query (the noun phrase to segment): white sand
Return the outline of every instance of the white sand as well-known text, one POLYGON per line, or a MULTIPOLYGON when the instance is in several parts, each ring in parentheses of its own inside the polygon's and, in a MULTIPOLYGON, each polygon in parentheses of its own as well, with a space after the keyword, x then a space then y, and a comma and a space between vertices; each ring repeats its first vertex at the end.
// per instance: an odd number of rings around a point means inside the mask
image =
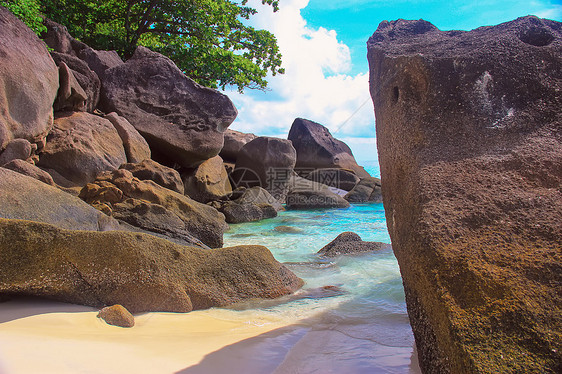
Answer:
POLYGON ((134 327, 128 329, 108 325, 96 316, 98 312, 86 307, 43 301, 20 300, 0 303, 0 374, 63 373, 173 373, 199 363, 205 356, 226 346, 291 324, 291 317, 262 314, 215 309, 208 311, 199 311, 186 314, 162 313, 152 313, 136 316, 134 327))

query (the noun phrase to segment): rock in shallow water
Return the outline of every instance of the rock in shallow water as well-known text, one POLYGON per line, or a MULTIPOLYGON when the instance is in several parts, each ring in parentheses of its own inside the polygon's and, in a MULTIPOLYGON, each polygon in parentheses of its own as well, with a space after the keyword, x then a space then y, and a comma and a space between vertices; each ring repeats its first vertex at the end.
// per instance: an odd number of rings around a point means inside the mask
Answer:
POLYGON ((376 113, 377 142, 381 167, 383 200, 393 248, 401 269, 410 319, 417 344, 422 369, 427 372, 452 373, 477 372, 481 373, 560 372, 562 368, 562 297, 559 291, 562 280, 562 189, 562 116, 562 23, 531 17, 525 17, 498 26, 481 28, 468 32, 456 31, 442 32, 424 20, 383 22, 369 41, 370 86, 376 113))
POLYGON ((302 286, 303 281, 274 259, 268 249, 262 246, 241 246, 212 250, 183 246, 149 235, 119 231, 101 232, 63 230, 47 224, 27 221, 0 219, 0 295, 28 295, 44 297, 66 302, 94 306, 120 304, 133 313, 152 311, 185 312, 217 306, 225 306, 248 298, 274 298, 292 293, 302 286))
POLYGON ((365 252, 376 251, 386 248, 390 248, 389 244, 378 242, 371 242, 363 241, 359 235, 353 232, 344 232, 339 235, 332 241, 322 248, 318 253, 319 255, 327 257, 333 257, 346 254, 352 254, 365 252))

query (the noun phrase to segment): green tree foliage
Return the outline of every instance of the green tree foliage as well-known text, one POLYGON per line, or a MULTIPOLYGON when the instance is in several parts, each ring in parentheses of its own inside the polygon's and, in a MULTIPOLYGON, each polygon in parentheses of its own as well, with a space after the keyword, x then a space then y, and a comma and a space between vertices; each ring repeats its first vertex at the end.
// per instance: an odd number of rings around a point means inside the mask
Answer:
MULTIPOLYGON (((120 0, 98 1, 76 0, 40 0, 42 13, 49 18, 66 26, 72 35, 96 49, 113 49, 128 58, 139 44, 168 56, 190 77, 202 84, 214 88, 236 85, 241 92, 245 88, 265 89, 267 85, 266 75, 270 72, 274 75, 285 72, 281 67, 281 57, 275 36, 269 32, 245 25, 244 21, 257 13, 255 9, 247 6, 247 0, 120 0)), ((278 8, 278 0, 262 0, 262 4, 270 4, 275 12, 278 8)), ((35 0, 25 0, 30 3, 35 0)))
POLYGON ((8 9, 24 22, 24 23, 36 33, 39 34, 47 30, 43 24, 43 18, 41 17, 40 6, 38 0, 0 0, 0 5, 5 7, 8 9))

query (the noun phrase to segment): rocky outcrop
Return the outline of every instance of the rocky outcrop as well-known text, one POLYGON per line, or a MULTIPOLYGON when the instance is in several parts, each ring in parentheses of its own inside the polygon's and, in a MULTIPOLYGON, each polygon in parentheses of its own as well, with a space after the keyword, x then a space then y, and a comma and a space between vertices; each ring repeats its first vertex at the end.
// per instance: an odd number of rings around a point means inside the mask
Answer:
POLYGON ((341 208, 346 208, 351 205, 344 199, 340 193, 345 194, 345 191, 339 190, 321 183, 314 182, 298 176, 294 175, 289 178, 289 191, 286 200, 286 205, 287 209, 318 209, 341 208))
POLYGON ((163 187, 184 195, 184 186, 179 173, 173 169, 160 164, 155 161, 147 159, 139 163, 129 163, 121 165, 120 169, 124 169, 130 171, 133 176, 141 180, 150 180, 163 187))
POLYGON ((103 117, 111 122, 117 131, 122 140, 128 163, 138 163, 151 158, 151 152, 147 142, 129 122, 125 118, 118 115, 114 112, 112 112, 103 117))
POLYGON ((93 181, 102 171, 114 170, 127 161, 121 138, 111 122, 101 117, 84 112, 64 112, 58 114, 54 127, 47 139, 47 143, 41 152, 38 166, 54 170, 68 181, 70 181, 72 185, 65 185, 66 181, 55 180, 58 184, 62 184, 66 187, 81 186, 93 181))
POLYGON ((354 203, 377 202, 382 202, 382 196, 381 181, 379 178, 371 177, 367 177, 361 179, 357 185, 347 194, 343 197, 348 201, 354 203))
POLYGON ((347 208, 350 206, 349 202, 340 196, 328 190, 299 190, 295 191, 292 191, 287 195, 286 204, 287 209, 318 209, 341 208, 347 208))
POLYGON ((80 84, 75 78, 73 73, 64 61, 59 64, 59 88, 56 99, 53 105, 54 111, 82 111, 86 109, 86 101, 88 97, 86 93, 82 88, 80 84))
POLYGON ((78 198, 64 192, 59 189, 40 182, 32 178, 11 170, 0 168, 0 218, 5 218, 36 221, 52 224, 60 228, 82 230, 110 230, 119 228, 117 222, 106 215, 93 208, 78 198))
POLYGON ((353 171, 349 170, 341 169, 336 169, 332 168, 330 169, 317 169, 303 175, 306 179, 340 189, 347 191, 351 191, 357 184, 361 180, 353 171))
POLYGON ((335 257, 341 255, 346 255, 366 252, 377 251, 383 249, 390 248, 390 245, 379 242, 369 242, 363 241, 359 235, 353 232, 345 232, 340 234, 332 241, 325 246, 319 251, 317 253, 322 256, 327 257, 335 257))
POLYGON ((219 155, 205 161, 190 173, 184 173, 182 177, 185 188, 185 194, 197 201, 204 203, 219 199, 233 191, 222 159, 219 155))
POLYGON ((348 169, 353 170, 360 177, 368 177, 369 175, 363 168, 358 165, 354 157, 350 148, 343 142, 333 137, 327 128, 315 122, 300 118, 294 120, 288 135, 288 138, 292 143, 297 153, 296 170, 303 169, 304 173, 315 169, 330 168, 348 169))
POLYGON ((0 67, 0 150, 4 149, 7 143, 16 138, 24 138, 34 143, 45 137, 53 125, 53 111, 52 106, 56 96, 59 85, 58 69, 48 52, 43 42, 23 23, 4 7, 0 7, 0 53, 2 60, 0 67))
POLYGON ((52 186, 55 186, 55 183, 52 177, 49 173, 26 161, 19 159, 15 159, 4 165, 2 167, 19 173, 30 177, 52 186))
POLYGON ((225 161, 235 163, 239 152, 243 146, 252 140, 256 138, 256 135, 248 133, 243 133, 238 131, 227 129, 224 134, 224 145, 219 154, 225 161))
POLYGON ((118 304, 114 304, 116 305, 109 306, 102 309, 98 312, 97 317, 102 319, 108 324, 120 327, 124 327, 129 328, 134 326, 135 322, 134 317, 126 308, 118 304))
POLYGON ((427 373, 485 373, 560 372, 562 368, 562 297, 560 291, 562 280, 562 133, 562 68, 562 23, 529 16, 496 26, 480 28, 469 32, 456 31, 442 32, 424 20, 383 22, 369 40, 370 86, 376 113, 377 142, 383 183, 382 190, 387 222, 393 248, 401 269, 410 319, 417 345, 421 368, 427 373))
POLYGON ((247 189, 241 188, 233 192, 231 196, 231 200, 217 200, 208 204, 224 214, 227 223, 239 223, 257 221, 278 216, 277 212, 284 209, 281 203, 277 200, 263 188, 257 186, 247 189))
POLYGON ((211 248, 221 247, 223 242, 223 234, 228 228, 223 215, 211 207, 197 202, 184 195, 165 188, 152 181, 135 178, 131 172, 123 169, 101 174, 95 182, 85 186, 80 193, 80 197, 90 204, 111 215, 117 214, 116 218, 120 218, 133 225, 139 224, 142 229, 159 233, 170 232, 174 235, 181 235, 186 232, 194 236, 211 248), (157 215, 156 219, 143 216, 148 215, 157 215), (155 223, 155 226, 147 225, 151 222, 155 223), (154 208, 154 204, 160 206, 154 208), (163 220, 159 221, 158 216, 163 220), (174 224, 170 223, 175 220, 174 224))
POLYGON ((37 144, 31 144, 28 140, 24 139, 14 139, 7 144, 3 152, 0 153, 0 167, 14 160, 26 160, 30 158, 32 154, 37 148, 37 144))
MULTIPOLYGON (((67 66, 69 72, 64 71, 62 77, 60 77, 60 86, 57 101, 63 93, 68 97, 70 93, 66 81, 66 76, 72 75, 80 87, 84 91, 85 97, 85 105, 81 108, 76 108, 76 105, 65 105, 61 106, 55 101, 55 111, 68 110, 85 110, 92 113, 97 106, 99 99, 101 83, 98 77, 88 66, 84 61, 72 55, 55 52, 51 52, 52 58, 61 70, 63 64, 67 66)), ((73 100, 73 104, 78 100, 73 100)))
POLYGON ((201 86, 183 74, 171 60, 160 54, 143 47, 138 47, 134 55, 125 63, 106 70, 102 83, 102 96, 99 107, 106 112, 115 112, 124 117, 140 132, 150 145, 154 156, 166 163, 175 163, 188 168, 196 167, 204 161, 217 155, 223 147, 223 133, 237 115, 237 111, 228 97, 215 90, 201 86))
POLYGON ((0 219, 0 295, 27 295, 45 297, 61 301, 98 307, 107 305, 120 304, 133 313, 152 311, 183 312, 217 306, 224 306, 243 300, 254 298, 274 298, 294 292, 302 286, 303 282, 284 266, 275 260, 268 249, 262 246, 242 246, 212 250, 183 246, 149 235, 114 231, 100 232, 62 230, 50 225, 33 222, 0 219))
POLYGON ((273 206, 276 211, 280 211, 284 209, 281 203, 271 195, 268 191, 263 188, 257 186, 251 188, 238 190, 233 192, 231 196, 232 200, 240 204, 268 204, 273 206))
POLYGON ((283 201, 288 191, 289 185, 289 180, 293 173, 297 155, 295 150, 290 141, 272 137, 259 137, 245 144, 240 151, 236 163, 235 168, 231 176, 232 188, 242 187, 251 188, 249 187, 259 186, 265 189, 278 200, 283 201))

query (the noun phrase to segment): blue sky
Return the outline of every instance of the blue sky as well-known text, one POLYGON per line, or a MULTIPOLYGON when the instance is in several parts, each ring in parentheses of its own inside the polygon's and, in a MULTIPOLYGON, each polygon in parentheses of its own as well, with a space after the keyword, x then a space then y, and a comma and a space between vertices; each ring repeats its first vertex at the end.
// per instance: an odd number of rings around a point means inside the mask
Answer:
POLYGON ((497 24, 530 14, 562 21, 562 0, 510 0, 469 1, 401 0, 393 1, 373 0, 280 0, 280 11, 273 13, 270 7, 262 6, 260 0, 250 0, 249 4, 259 10, 251 22, 253 26, 271 31, 276 35, 283 57, 286 74, 269 78, 270 88, 267 92, 248 90, 242 95, 232 91, 226 91, 239 110, 239 116, 230 128, 259 135, 286 137, 294 118, 303 117, 320 123, 329 128, 333 135, 349 144, 358 160, 363 161, 376 159, 374 108, 369 96, 368 83, 368 66, 366 56, 366 43, 381 21, 399 19, 426 19, 442 30, 470 30, 478 27, 497 24))

